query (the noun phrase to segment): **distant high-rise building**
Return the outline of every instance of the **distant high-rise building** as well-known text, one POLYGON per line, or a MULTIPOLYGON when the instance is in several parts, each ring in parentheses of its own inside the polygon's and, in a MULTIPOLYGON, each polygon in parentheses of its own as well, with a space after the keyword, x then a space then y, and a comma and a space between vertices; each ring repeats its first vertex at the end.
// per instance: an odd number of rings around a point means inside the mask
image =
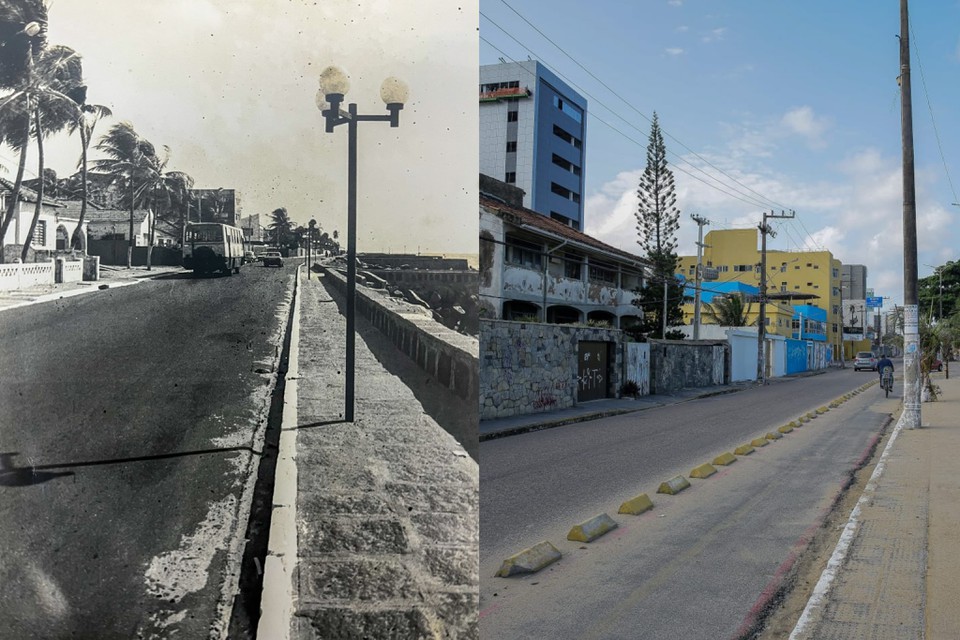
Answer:
POLYGON ((867 267, 863 265, 843 265, 841 273, 842 291, 842 296, 844 300, 864 300, 867 296, 867 267))
POLYGON ((587 101, 538 61, 530 61, 480 66, 479 108, 480 122, 480 172, 518 187, 525 192, 523 206, 579 230, 584 226, 583 192, 584 184, 587 101))

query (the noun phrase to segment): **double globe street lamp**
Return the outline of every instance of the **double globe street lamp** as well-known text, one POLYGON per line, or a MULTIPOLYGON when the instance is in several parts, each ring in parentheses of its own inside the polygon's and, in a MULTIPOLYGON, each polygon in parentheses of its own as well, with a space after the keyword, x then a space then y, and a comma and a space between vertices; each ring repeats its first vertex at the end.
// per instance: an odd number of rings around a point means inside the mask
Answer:
POLYGON ((403 81, 390 76, 382 82, 380 94, 388 113, 384 115, 360 115, 355 104, 350 102, 345 112, 341 107, 350 85, 346 73, 337 67, 329 66, 320 73, 320 88, 316 97, 317 105, 325 120, 325 131, 330 134, 338 125, 347 124, 348 132, 348 183, 347 206, 347 269, 345 399, 344 421, 354 422, 355 356, 355 306, 356 284, 356 207, 357 185, 357 124, 362 121, 376 121, 389 122, 391 127, 399 127, 399 114, 408 98, 408 87, 403 81))

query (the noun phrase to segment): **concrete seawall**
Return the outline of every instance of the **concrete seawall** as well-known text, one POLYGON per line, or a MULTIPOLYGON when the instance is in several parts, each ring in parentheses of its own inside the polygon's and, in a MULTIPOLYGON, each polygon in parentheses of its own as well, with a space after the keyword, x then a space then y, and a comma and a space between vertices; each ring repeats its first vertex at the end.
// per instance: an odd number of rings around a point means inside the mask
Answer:
MULTIPOLYGON (((382 291, 357 286, 356 311, 364 317, 422 369, 459 396, 474 405, 478 402, 478 366, 479 340, 458 333, 434 321, 429 310, 394 299, 382 291)), ((322 267, 330 282, 338 292, 346 295, 346 279, 344 274, 336 270, 322 267)))

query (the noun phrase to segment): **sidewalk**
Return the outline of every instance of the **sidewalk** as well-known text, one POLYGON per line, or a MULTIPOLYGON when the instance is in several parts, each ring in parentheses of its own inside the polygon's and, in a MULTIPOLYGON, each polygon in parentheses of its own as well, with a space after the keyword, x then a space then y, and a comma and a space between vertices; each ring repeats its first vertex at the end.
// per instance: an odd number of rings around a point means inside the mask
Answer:
POLYGON ((960 557, 957 553, 957 537, 960 530, 960 477, 954 472, 960 446, 960 378, 945 379, 943 373, 934 374, 934 381, 940 388, 940 399, 921 406, 922 428, 908 431, 897 425, 871 479, 849 521, 836 549, 792 635, 790 640, 843 638, 900 639, 928 638, 932 640, 960 638, 960 609, 955 605, 960 588, 960 557))
POLYGON ((292 638, 478 638, 479 468, 463 447, 425 412, 403 380, 388 372, 358 334, 356 345, 356 400, 354 424, 342 422, 345 320, 320 277, 307 280, 304 272, 300 281, 300 318, 296 439, 297 508, 296 519, 298 558, 293 577, 294 614, 290 629, 292 638))
POLYGON ((100 266, 100 281, 85 281, 40 285, 22 289, 0 291, 0 311, 32 304, 36 304, 89 293, 93 293, 102 289, 131 285, 143 280, 173 273, 183 272, 183 267, 163 266, 153 266, 149 272, 144 266, 137 266, 130 269, 116 266, 100 266))

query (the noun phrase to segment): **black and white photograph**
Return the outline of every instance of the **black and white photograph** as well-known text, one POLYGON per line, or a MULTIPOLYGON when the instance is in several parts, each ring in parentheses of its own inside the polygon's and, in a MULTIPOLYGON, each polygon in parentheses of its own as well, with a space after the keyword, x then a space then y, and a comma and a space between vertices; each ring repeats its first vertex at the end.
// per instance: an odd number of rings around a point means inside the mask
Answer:
POLYGON ((271 638, 478 638, 479 570, 478 362, 477 117, 477 2, 347 0, 99 0, 81 3, 40 0, 0 0, 0 585, 0 638, 271 638))

